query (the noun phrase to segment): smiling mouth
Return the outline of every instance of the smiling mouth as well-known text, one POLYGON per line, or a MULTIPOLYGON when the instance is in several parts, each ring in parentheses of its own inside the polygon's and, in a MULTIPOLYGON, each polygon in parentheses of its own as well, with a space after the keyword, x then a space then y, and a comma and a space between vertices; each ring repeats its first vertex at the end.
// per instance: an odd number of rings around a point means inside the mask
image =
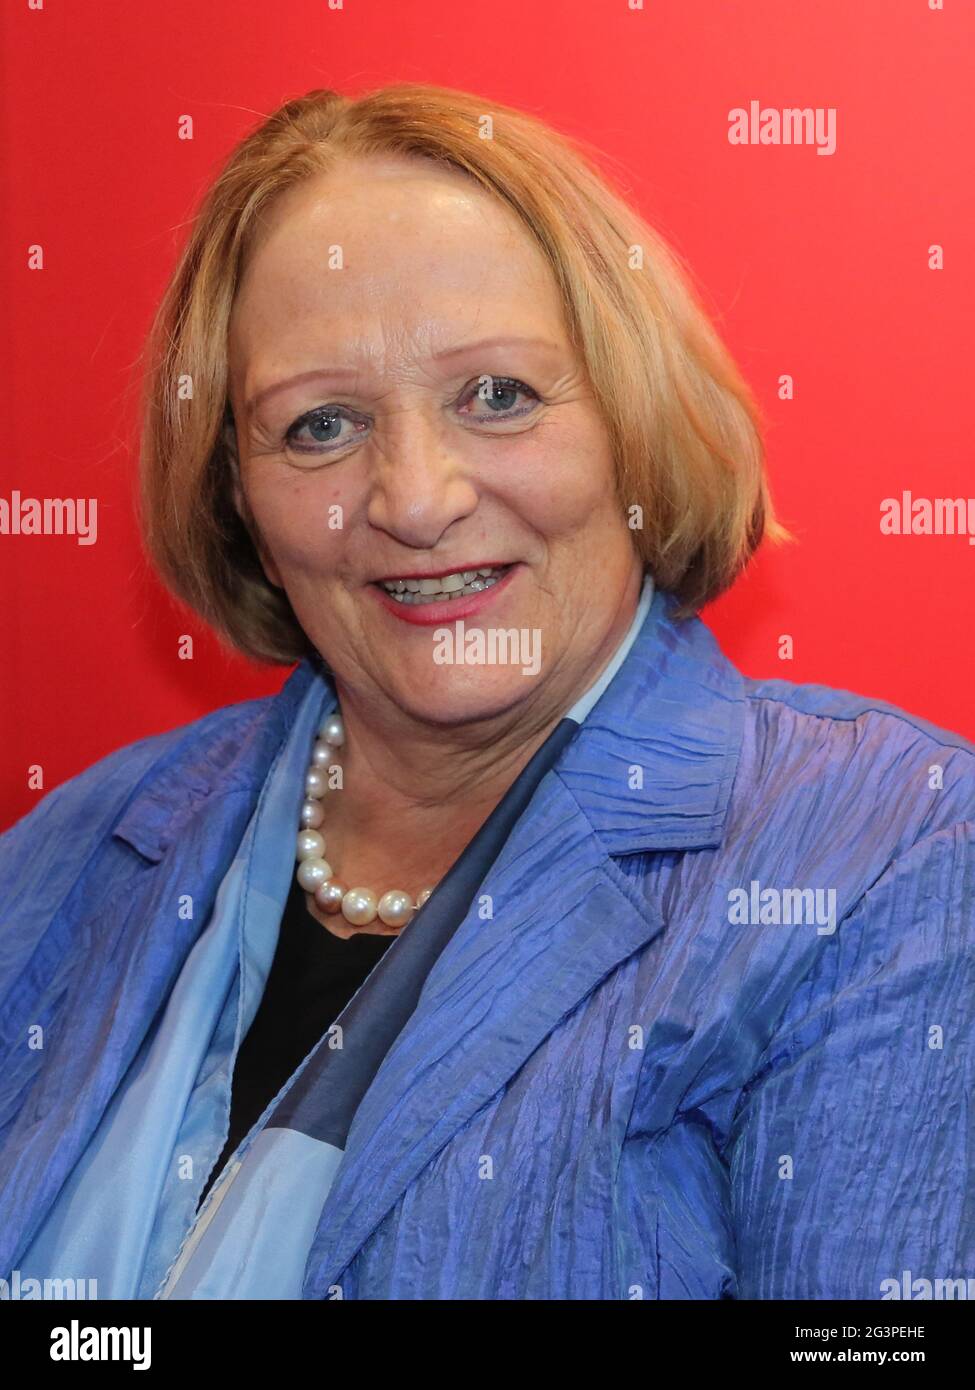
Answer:
POLYGON ((455 572, 430 578, 418 579, 407 578, 375 581, 391 598, 405 606, 416 606, 447 601, 479 593, 491 587, 504 577, 512 565, 502 565, 485 568, 455 572))

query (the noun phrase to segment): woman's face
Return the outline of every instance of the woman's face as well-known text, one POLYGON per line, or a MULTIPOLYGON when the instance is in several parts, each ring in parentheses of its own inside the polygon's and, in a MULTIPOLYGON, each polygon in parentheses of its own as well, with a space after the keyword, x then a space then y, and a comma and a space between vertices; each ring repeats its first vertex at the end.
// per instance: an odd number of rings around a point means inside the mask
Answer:
POLYGON ((450 724, 497 715, 524 700, 564 700, 585 690, 628 627, 643 572, 615 494, 611 450, 582 365, 569 343, 553 276, 545 260, 513 214, 458 173, 415 158, 354 163, 290 191, 276 204, 242 278, 230 324, 230 374, 241 483, 260 536, 265 574, 286 592, 299 622, 344 686, 364 698, 384 700, 426 723, 450 724), (510 566, 502 581, 462 597, 422 603, 392 599, 379 581, 461 574, 490 566, 510 566), (466 634, 503 629, 524 633, 514 661, 442 663, 444 628, 454 634, 459 620, 466 634))

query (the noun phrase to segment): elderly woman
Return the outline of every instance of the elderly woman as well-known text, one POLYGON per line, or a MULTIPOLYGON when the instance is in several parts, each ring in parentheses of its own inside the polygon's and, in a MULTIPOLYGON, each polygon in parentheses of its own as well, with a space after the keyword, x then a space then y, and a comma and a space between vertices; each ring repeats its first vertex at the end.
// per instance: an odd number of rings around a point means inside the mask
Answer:
POLYGON ((833 689, 743 678, 695 614, 734 580, 764 534, 784 535, 771 514, 756 407, 668 250, 575 148, 529 116, 446 89, 402 84, 354 101, 323 91, 289 103, 240 145, 208 195, 153 328, 142 461, 148 551, 170 587, 240 652, 294 669, 276 696, 237 704, 117 751, 49 794, 2 838, 0 1272, 10 1279, 95 1279, 100 1298, 448 1299, 883 1298, 908 1279, 975 1276, 967 1159, 972 1149, 974 747, 894 708, 833 689))

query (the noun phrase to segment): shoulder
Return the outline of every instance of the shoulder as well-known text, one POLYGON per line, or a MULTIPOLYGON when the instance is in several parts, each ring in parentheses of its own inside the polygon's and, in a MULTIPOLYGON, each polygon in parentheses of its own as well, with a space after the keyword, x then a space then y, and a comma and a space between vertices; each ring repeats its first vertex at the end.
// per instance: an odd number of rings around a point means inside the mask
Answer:
MULTIPOLYGON (((143 848, 129 834, 118 840, 115 832, 137 802, 141 823, 150 828, 158 820, 167 821, 173 800, 191 802, 215 784, 230 790, 236 786, 237 760, 273 696, 222 706, 194 720, 116 748, 42 796, 34 808, 0 836, 0 995, 12 986, 74 892, 88 909, 108 900, 140 871, 133 850, 143 848)), ((55 954, 74 949, 67 919, 55 954)))
POLYGON ((770 801, 801 835, 812 838, 816 852, 832 848, 875 865, 880 858, 889 863, 929 836, 975 821, 975 745, 961 735, 938 726, 889 702, 822 685, 744 678, 746 716, 736 788, 744 802, 770 801))
POLYGON ((975 791, 975 745, 959 733, 940 727, 889 702, 818 684, 799 684, 781 680, 744 679, 744 690, 750 716, 748 721, 757 740, 781 753, 789 746, 806 755, 818 754, 819 766, 825 775, 838 776, 849 770, 879 776, 889 771, 904 772, 922 765, 936 782, 940 771, 951 771, 949 780, 970 797, 975 791))
POLYGON ((764 706, 830 725, 836 735, 858 723, 871 726, 890 738, 899 737, 911 740, 924 738, 939 746, 963 750, 975 763, 975 745, 961 735, 938 726, 889 702, 841 689, 813 683, 795 683, 780 679, 744 679, 746 697, 757 706, 764 706))
POLYGON ((195 719, 116 748, 43 795, 34 807, 0 835, 0 855, 62 823, 89 828, 117 818, 127 802, 145 780, 197 747, 206 749, 209 757, 220 757, 220 750, 236 746, 276 697, 269 696, 224 705, 195 719))

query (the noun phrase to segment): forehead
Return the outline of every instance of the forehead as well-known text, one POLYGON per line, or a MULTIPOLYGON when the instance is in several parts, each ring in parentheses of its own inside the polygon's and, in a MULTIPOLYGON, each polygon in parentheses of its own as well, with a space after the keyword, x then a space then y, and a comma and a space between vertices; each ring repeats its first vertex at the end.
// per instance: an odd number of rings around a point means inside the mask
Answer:
POLYGON ((431 349, 450 347, 460 334, 520 331, 562 335, 562 308, 554 275, 542 251, 514 212, 459 170, 438 167, 425 158, 352 160, 281 195, 262 220, 236 294, 231 319, 231 350, 238 367, 274 339, 275 349, 286 351, 313 337, 315 347, 366 342, 371 335, 431 349))

